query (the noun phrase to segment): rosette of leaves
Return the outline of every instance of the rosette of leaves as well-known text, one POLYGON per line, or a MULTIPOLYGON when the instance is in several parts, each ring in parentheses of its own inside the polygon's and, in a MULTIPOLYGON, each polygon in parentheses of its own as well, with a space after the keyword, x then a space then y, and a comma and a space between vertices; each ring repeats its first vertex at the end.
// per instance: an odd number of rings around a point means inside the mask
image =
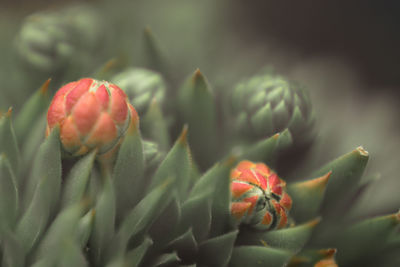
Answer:
POLYGON ((314 127, 314 115, 309 96, 304 87, 282 76, 271 73, 262 73, 241 82, 233 89, 232 96, 231 107, 234 118, 234 124, 237 130, 243 134, 240 137, 247 139, 254 140, 269 136, 288 128, 296 143, 306 143, 314 138, 313 125, 314 127))

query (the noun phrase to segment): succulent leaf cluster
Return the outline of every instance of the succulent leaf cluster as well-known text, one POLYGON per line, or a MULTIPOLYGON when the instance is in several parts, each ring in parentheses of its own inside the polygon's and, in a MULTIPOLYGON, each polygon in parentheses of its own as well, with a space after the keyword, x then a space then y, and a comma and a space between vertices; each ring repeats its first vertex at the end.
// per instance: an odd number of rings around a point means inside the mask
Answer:
MULTIPOLYGON (((93 68, 94 78, 75 77, 73 82, 66 80, 50 101, 49 80, 44 83, 19 110, 0 113, 0 266, 18 267, 87 266, 121 267, 126 266, 316 266, 396 266, 396 257, 400 248, 400 213, 353 220, 353 205, 370 180, 361 180, 370 155, 361 146, 329 162, 303 179, 292 182, 275 170, 277 165, 285 165, 280 154, 302 148, 296 144, 314 139, 314 117, 309 97, 303 88, 284 77, 269 73, 258 74, 224 94, 215 89, 199 69, 183 80, 174 80, 177 74, 162 55, 154 38, 146 28, 145 35, 147 65, 151 69, 129 67, 117 74, 107 66, 100 72, 93 68), (103 81, 101 76, 112 77, 111 82, 103 81), (228 103, 228 107, 218 108, 219 103, 228 103), (218 101, 217 97, 225 97, 224 101, 218 101), (233 111, 227 114, 220 110, 233 111)), ((57 58, 48 57, 52 64, 60 64, 57 58)), ((71 68, 61 63, 61 68, 71 68)), ((83 25, 79 30, 88 31, 83 25)))

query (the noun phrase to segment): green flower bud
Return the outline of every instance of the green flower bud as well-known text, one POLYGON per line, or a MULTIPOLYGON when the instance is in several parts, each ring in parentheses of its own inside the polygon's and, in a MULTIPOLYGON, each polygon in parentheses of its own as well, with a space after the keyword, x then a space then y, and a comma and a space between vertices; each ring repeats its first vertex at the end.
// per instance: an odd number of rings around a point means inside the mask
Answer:
POLYGON ((234 89, 232 99, 232 105, 235 118, 235 123, 239 131, 251 138, 263 138, 288 128, 296 141, 301 140, 310 135, 314 120, 310 100, 308 94, 302 87, 295 83, 289 81, 285 78, 281 76, 271 74, 255 76, 238 84, 234 89))
POLYGON ((161 75, 156 72, 150 70, 138 68, 131 68, 116 75, 112 78, 112 82, 123 88, 131 101, 132 105, 134 105, 137 110, 139 114, 144 114, 147 110, 150 105, 152 100, 155 99, 157 103, 162 104, 165 97, 166 86, 164 80, 161 75))

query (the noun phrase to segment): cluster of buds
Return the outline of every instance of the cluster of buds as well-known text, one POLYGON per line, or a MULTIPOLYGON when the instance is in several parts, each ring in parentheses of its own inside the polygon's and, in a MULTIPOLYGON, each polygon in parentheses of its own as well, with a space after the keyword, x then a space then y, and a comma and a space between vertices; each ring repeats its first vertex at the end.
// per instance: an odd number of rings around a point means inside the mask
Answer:
POLYGON ((266 165, 262 163, 255 163, 248 161, 241 161, 231 172, 231 191, 232 195, 231 210, 232 215, 241 223, 248 225, 258 230, 280 229, 286 226, 288 222, 288 213, 291 209, 292 203, 291 197, 285 192, 286 183, 266 165))
POLYGON ((103 81, 99 81, 89 78, 85 78, 78 81, 69 83, 60 88, 54 97, 48 111, 47 118, 47 135, 55 127, 59 124, 60 130, 60 137, 64 150, 75 156, 82 155, 93 149, 98 149, 98 153, 104 153, 115 147, 130 126, 137 126, 138 120, 137 112, 129 102, 123 90, 113 84, 103 81))

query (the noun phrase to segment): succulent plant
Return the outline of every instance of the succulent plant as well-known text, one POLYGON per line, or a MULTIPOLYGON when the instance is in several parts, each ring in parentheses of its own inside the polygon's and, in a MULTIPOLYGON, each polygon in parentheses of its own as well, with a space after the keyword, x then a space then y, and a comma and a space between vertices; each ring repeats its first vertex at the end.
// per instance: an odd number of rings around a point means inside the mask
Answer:
MULTIPOLYGON (((257 75, 233 90, 234 113, 221 114, 214 91, 203 73, 197 70, 178 87, 170 79, 164 87, 170 90, 159 100, 155 100, 164 86, 162 68, 159 74, 141 69, 142 75, 133 80, 140 90, 131 96, 123 82, 108 82, 86 77, 74 82, 65 81, 49 102, 49 79, 14 115, 12 110, 0 114, 0 260, 3 267, 44 266, 234 266, 381 266, 394 267, 398 262, 400 213, 364 218, 354 218, 353 203, 373 179, 361 179, 369 158, 368 152, 360 147, 326 164, 306 178, 291 181, 279 172, 276 166, 286 166, 280 153, 302 148, 295 144, 312 137, 313 118, 309 99, 301 89, 279 76, 268 74, 257 75), (237 125, 246 126, 246 135, 232 137, 237 125), (167 101, 172 119, 169 123, 161 104, 167 101), (159 78, 156 87, 145 86, 153 77, 159 78), (235 127, 228 123, 219 124, 220 120, 238 122, 235 127), (137 114, 134 108, 143 104, 144 109, 137 114), (176 137, 177 128, 182 129, 176 137)), ((155 49, 149 49, 153 63, 162 58, 155 49)), ((306 168, 304 161, 296 168, 306 168)), ((291 169, 291 173, 300 173, 299 169, 291 169)))

